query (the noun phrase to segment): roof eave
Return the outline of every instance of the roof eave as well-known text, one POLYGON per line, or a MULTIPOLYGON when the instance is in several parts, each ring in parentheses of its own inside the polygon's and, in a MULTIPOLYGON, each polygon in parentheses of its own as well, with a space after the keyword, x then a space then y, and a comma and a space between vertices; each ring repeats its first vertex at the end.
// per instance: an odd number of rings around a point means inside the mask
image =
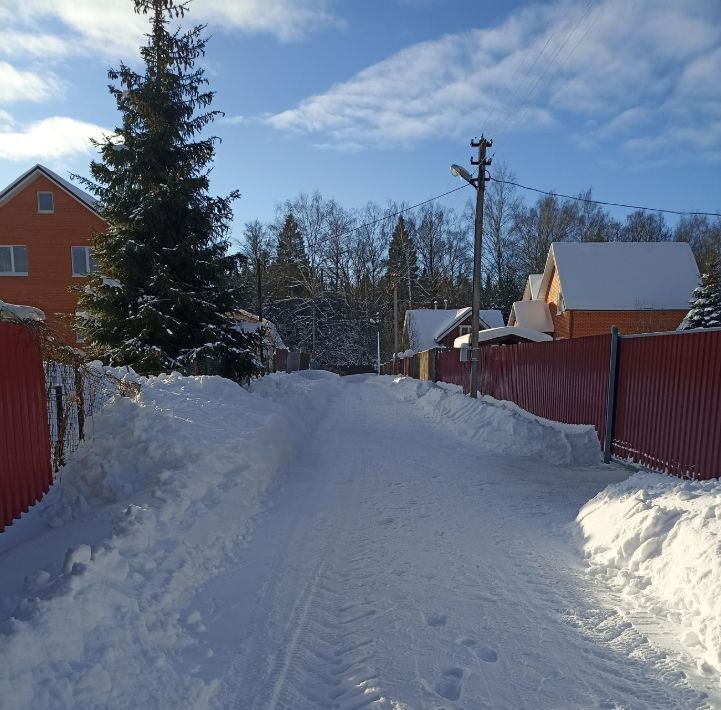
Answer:
POLYGON ((34 174, 37 173, 54 183, 57 187, 61 189, 74 200, 97 216, 105 221, 101 214, 94 206, 82 199, 76 194, 66 188, 66 186, 59 182, 51 171, 40 164, 37 164, 31 168, 20 176, 0 193, 0 207, 12 200, 15 195, 35 179, 34 174))

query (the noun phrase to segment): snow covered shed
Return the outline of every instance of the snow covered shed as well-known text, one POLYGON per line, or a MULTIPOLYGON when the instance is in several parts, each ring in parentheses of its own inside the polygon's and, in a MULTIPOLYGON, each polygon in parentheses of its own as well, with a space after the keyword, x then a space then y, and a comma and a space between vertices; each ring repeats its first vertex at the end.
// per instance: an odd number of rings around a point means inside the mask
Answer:
POLYGON ((258 332, 262 327, 263 331, 263 342, 264 358, 268 361, 273 358, 276 351, 288 350, 275 325, 270 321, 266 319, 260 319, 259 316, 244 309, 238 309, 230 315, 236 322, 235 328, 243 332, 253 333, 258 332))
POLYGON ((554 338, 572 338, 608 333, 613 325, 617 325, 622 334, 675 330, 687 313, 691 295, 699 280, 699 271, 690 246, 682 242, 659 242, 649 243, 627 242, 591 243, 564 242, 551 245, 536 297, 527 298, 528 288, 523 300, 514 304, 509 317, 509 326, 520 325, 540 330, 538 320, 552 323, 554 338), (544 304, 539 306, 522 305, 530 301, 544 304))
MULTIPOLYGON (((412 309, 406 311, 403 329, 403 341, 404 349, 412 351, 416 353, 440 347, 454 348, 453 344, 456 337, 470 333, 472 316, 470 306, 459 309, 412 309)), ((503 317, 499 310, 480 310, 480 325, 483 329, 504 326, 503 317)))
MULTIPOLYGON (((526 343, 537 342, 547 342, 553 340, 551 336, 545 333, 519 326, 504 326, 484 330, 479 332, 479 346, 526 343)), ((465 335, 457 337, 454 342, 454 347, 458 349, 470 347, 470 333, 465 335)))

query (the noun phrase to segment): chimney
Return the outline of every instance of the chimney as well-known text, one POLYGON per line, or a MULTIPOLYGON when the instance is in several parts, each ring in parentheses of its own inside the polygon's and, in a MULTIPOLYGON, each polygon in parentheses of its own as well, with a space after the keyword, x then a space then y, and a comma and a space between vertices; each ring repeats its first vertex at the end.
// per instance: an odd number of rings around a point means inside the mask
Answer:
POLYGON ((444 309, 448 309, 448 298, 444 299, 444 309))
POLYGON ((434 310, 438 308, 438 301, 436 300, 433 301, 434 310))

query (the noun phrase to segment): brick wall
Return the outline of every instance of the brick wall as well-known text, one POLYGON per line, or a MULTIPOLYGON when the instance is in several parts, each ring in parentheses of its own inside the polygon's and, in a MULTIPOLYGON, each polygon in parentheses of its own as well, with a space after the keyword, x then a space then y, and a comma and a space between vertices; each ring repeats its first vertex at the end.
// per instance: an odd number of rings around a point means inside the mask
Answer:
POLYGON ((0 276, 0 299, 10 303, 34 306, 44 311, 49 323, 58 328, 71 343, 75 338, 56 314, 74 314, 77 303, 77 295, 69 293, 69 286, 83 284, 83 277, 72 277, 71 246, 89 246, 92 233, 104 231, 106 225, 100 218, 44 176, 39 176, 0 209, 0 245, 23 245, 27 247, 28 265, 28 276, 0 276), (37 214, 37 191, 53 192, 54 214, 37 214))
POLYGON ((625 335, 649 332, 675 331, 688 311, 572 311, 573 321, 573 327, 572 338, 610 333, 611 326, 616 325, 619 329, 620 334, 625 335))

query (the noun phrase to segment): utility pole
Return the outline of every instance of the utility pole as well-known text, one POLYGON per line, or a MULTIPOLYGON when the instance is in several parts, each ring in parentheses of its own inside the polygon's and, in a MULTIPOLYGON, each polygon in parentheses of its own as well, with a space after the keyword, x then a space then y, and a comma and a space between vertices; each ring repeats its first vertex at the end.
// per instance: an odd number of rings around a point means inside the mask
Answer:
POLYGON ((398 279, 396 275, 393 281, 394 303, 393 307, 394 319, 394 348, 392 361, 393 363, 393 373, 395 376, 395 362, 396 362, 399 345, 398 336, 398 279))
POLYGON ((264 342, 265 336, 263 323, 262 306, 262 276, 261 272, 262 264, 261 259, 258 255, 256 259, 257 294, 257 304, 259 328, 261 336, 260 352, 259 355, 261 364, 264 365, 264 342))
POLYGON ((262 311, 262 289, 261 260, 259 256, 256 259, 257 293, 257 308, 259 321, 261 324, 263 320, 262 311))
POLYGON ((483 216, 486 175, 486 166, 491 164, 491 159, 486 159, 486 149, 492 146, 492 141, 481 135, 481 138, 472 140, 470 146, 478 149, 478 159, 471 158, 471 165, 478 165, 478 176, 475 180, 477 195, 475 215, 472 308, 471 357, 470 397, 477 398, 478 384, 478 364, 479 354, 478 350, 480 319, 480 291, 482 244, 483 216))
POLYGON ((380 315, 377 311, 376 315, 377 335, 377 373, 380 377, 381 373, 381 357, 380 334, 380 315))

